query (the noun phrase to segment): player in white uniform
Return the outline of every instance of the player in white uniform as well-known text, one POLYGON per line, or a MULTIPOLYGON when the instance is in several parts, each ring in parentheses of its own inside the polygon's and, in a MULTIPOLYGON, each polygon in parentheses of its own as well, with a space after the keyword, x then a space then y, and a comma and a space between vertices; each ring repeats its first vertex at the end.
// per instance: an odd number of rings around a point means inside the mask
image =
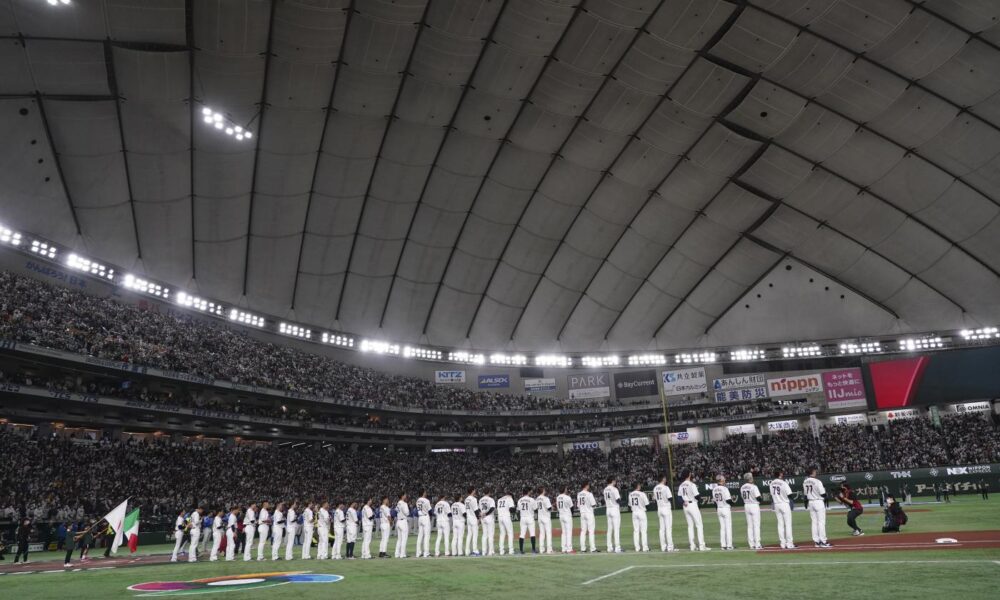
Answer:
POLYGON ((573 553, 572 538, 573 521, 572 512, 573 503, 572 499, 568 494, 568 487, 564 486, 556 499, 556 507, 559 515, 561 534, 561 553, 573 553))
POLYGON ((429 550, 430 544, 431 530, 430 515, 432 507, 426 491, 422 491, 415 504, 418 516, 417 524, 416 555, 417 558, 426 558, 430 556, 429 550))
POLYGON ((211 540, 210 561, 217 561, 218 559, 219 550, 224 535, 225 527, 223 515, 224 514, 221 510, 216 512, 212 522, 211 540))
POLYGON ((748 472, 744 476, 745 483, 740 487, 740 493, 744 506, 744 511, 747 521, 747 538, 750 549, 757 550, 762 549, 760 537, 760 504, 761 494, 758 487, 754 482, 753 474, 748 472))
POLYGON ((507 553, 513 556, 513 547, 514 533, 511 512, 515 507, 514 500, 510 494, 505 494, 499 498, 497 505, 498 521, 500 530, 499 537, 499 555, 505 555, 504 542, 506 539, 508 546, 507 553))
POLYGON ((408 520, 410 513, 410 509, 407 501, 408 497, 406 493, 403 493, 397 503, 396 510, 396 520, 397 538, 394 555, 397 558, 406 558, 407 544, 409 529, 409 524, 408 520))
POLYGON ((524 555, 524 538, 526 533, 529 534, 533 554, 537 554, 535 523, 535 513, 537 509, 537 505, 535 499, 531 497, 531 488, 525 488, 522 496, 517 503, 517 507, 519 514, 520 523, 519 540, 519 549, 521 554, 524 555))
POLYGON ((826 512, 825 501, 826 491, 822 482, 816 476, 819 468, 812 466, 807 472, 808 477, 803 481, 803 491, 808 503, 808 510, 811 522, 811 534, 816 548, 828 548, 833 546, 827 541, 826 530, 826 512))
POLYGON ((698 503, 699 492, 697 486, 692 480, 692 474, 687 468, 681 471, 682 482, 679 487, 678 494, 683 504, 683 509, 688 527, 689 544, 691 551, 705 551, 709 550, 704 541, 704 534, 703 523, 698 503))
POLYGON ((181 551, 183 545, 184 535, 187 530, 187 526, 188 520, 186 511, 181 511, 175 520, 175 544, 173 552, 171 556, 171 562, 177 562, 178 555, 181 551))
POLYGON ((293 501, 286 512, 285 536, 286 540, 285 556, 285 560, 293 560, 294 556, 293 552, 295 539, 299 526, 297 522, 298 516, 297 510, 298 506, 297 502, 293 501))
POLYGON ((361 559, 371 559, 371 545, 375 521, 375 512, 372 506, 374 501, 374 498, 369 498, 361 510, 362 544, 362 548, 361 559))
POLYGON ((632 514, 633 536, 634 547, 636 552, 649 552, 648 539, 648 530, 647 507, 650 503, 647 495, 642 489, 642 483, 636 483, 633 491, 629 494, 628 501, 628 505, 632 514))
POLYGON ((716 485, 712 490, 712 498, 716 505, 720 528, 720 547, 725 550, 733 550, 732 527, 732 514, 731 507, 734 501, 728 488, 725 484, 725 477, 719 474, 716 479, 716 485))
POLYGON ((338 503, 337 507, 333 514, 333 519, 334 541, 332 547, 332 559, 338 560, 343 558, 343 545, 346 523, 346 518, 345 505, 342 503, 338 503))
POLYGON ((621 524, 620 505, 621 497, 619 491, 616 486, 616 480, 612 477, 607 479, 607 485, 603 492, 603 497, 606 509, 607 525, 607 548, 609 552, 621 553, 620 532, 621 524))
POLYGON ((535 499, 537 508, 538 528, 539 552, 549 554, 553 553, 552 544, 552 534, 551 511, 553 506, 551 501, 546 494, 545 488, 539 488, 538 494, 535 499))
POLYGON ((264 547, 268 540, 272 522, 272 518, 269 509, 270 504, 266 501, 262 503, 258 518, 258 535, 259 539, 257 557, 258 562, 264 560, 264 547))
POLYGON ((317 559, 322 560, 328 558, 330 545, 329 540, 329 535, 331 523, 331 516, 329 512, 329 502, 323 502, 318 512, 317 523, 317 559))
POLYGON ((346 512, 346 533, 347 555, 348 560, 355 560, 354 552, 358 533, 359 519, 358 507, 357 502, 352 502, 346 512))
POLYGON ((484 489, 482 497, 479 499, 480 517, 482 525, 482 541, 481 546, 482 554, 486 556, 490 556, 494 555, 495 542, 496 504, 490 493, 490 489, 484 489))
POLYGON ((438 501, 434 506, 433 511, 435 518, 436 531, 437 533, 435 541, 435 557, 441 556, 440 551, 442 538, 444 542, 444 556, 451 556, 451 525, 450 521, 451 511, 451 505, 446 496, 440 496, 438 501))
POLYGON ((478 528, 479 518, 479 506, 475 488, 470 488, 465 501, 466 510, 465 514, 466 518, 465 551, 465 555, 479 556, 478 540, 479 532, 478 528))
POLYGON ((231 561, 235 560, 236 543, 238 532, 238 525, 240 510, 239 508, 233 508, 230 512, 227 518, 226 529, 226 539, 227 543, 226 550, 226 560, 231 561))
POLYGON ((189 562, 197 562, 197 556, 198 544, 200 540, 203 516, 202 515, 204 509, 198 507, 191 515, 189 521, 189 529, 190 543, 188 559, 189 562))
POLYGON ((585 482, 581 490, 577 496, 577 505, 579 510, 581 527, 580 538, 581 552, 587 552, 587 540, 589 537, 590 547, 590 552, 598 552, 595 540, 595 520, 594 509, 597 505, 595 497, 591 492, 589 482, 585 482))
POLYGON ((379 558, 388 558, 388 548, 389 538, 391 534, 391 510, 388 497, 383 497, 378 510, 378 517, 380 533, 379 552, 379 558))
POLYGON ((252 560, 252 552, 257 522, 257 503, 252 503, 247 510, 244 519, 244 532, 245 536, 243 561, 248 561, 252 560))
POLYGON ((271 557, 271 560, 279 560, 283 541, 283 536, 286 526, 286 520, 284 507, 284 503, 278 503, 273 516, 271 557))
POLYGON ((301 543, 302 547, 301 552, 301 558, 307 560, 311 558, 311 551, 312 537, 314 532, 316 516, 314 510, 314 504, 310 502, 306 506, 302 513, 301 543))
POLYGON ((466 506, 461 500, 460 493, 451 507, 452 523, 453 530, 452 535, 452 556, 461 556, 463 553, 463 543, 466 520, 465 516, 466 510, 466 506))
POLYGON ((796 549, 793 539, 792 524, 792 511, 789 498, 792 493, 790 486, 783 478, 784 474, 780 469, 775 474, 769 485, 772 501, 773 509, 777 519, 779 541, 782 549, 796 549))
POLYGON ((672 512, 673 508, 672 501, 673 495, 671 489, 667 483, 668 479, 665 475, 653 489, 653 500, 657 506, 657 511, 659 530, 659 539, 662 552, 673 552, 677 551, 674 545, 672 534, 672 512))

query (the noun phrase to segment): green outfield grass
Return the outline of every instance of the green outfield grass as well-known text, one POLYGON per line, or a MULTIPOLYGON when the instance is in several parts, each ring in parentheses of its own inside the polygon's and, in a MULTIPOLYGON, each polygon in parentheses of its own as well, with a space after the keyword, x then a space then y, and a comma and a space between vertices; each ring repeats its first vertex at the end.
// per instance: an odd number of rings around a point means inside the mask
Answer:
MULTIPOLYGON (((847 552, 775 552, 762 554, 746 551, 743 513, 734 514, 734 536, 739 552, 718 551, 718 525, 713 510, 703 510, 708 544, 715 549, 705 554, 686 551, 686 526, 681 512, 675 512, 674 537, 682 553, 632 553, 631 515, 624 514, 622 532, 624 554, 529 556, 482 558, 280 562, 171 564, 107 570, 0 576, 0 589, 6 599, 62 598, 74 595, 102 598, 129 598, 141 595, 126 589, 131 584, 154 581, 170 581, 291 570, 343 575, 342 582, 323 584, 291 584, 253 590, 232 590, 223 598, 388 598, 404 600, 455 598, 489 599, 595 597, 652 598, 677 593, 685 596, 720 595, 749 599, 848 597, 889 599, 951 596, 965 599, 1000 598, 1000 549, 950 549, 847 552)), ((915 505, 906 533, 1000 530, 1000 512, 995 504, 969 497, 948 505, 915 505)), ((842 511, 831 511, 828 528, 830 539, 850 537, 842 511)), ((810 543, 808 515, 803 511, 794 512, 796 542, 810 543)), ((764 544, 777 544, 775 520, 769 511, 761 517, 764 544)), ((870 535, 880 535, 881 512, 871 508, 860 522, 870 535)), ((38 553, 33 560, 59 560, 52 568, 61 567, 62 555, 38 553)), ((650 519, 650 546, 658 549, 656 523, 650 519)), ((142 549, 153 553, 170 551, 165 545, 142 549)), ((598 517, 598 530, 605 529, 605 518, 598 517)), ((604 548, 604 535, 598 535, 599 547, 604 548)), ((410 556, 416 535, 410 534, 410 556)), ((88 566, 100 566, 100 559, 88 566)))

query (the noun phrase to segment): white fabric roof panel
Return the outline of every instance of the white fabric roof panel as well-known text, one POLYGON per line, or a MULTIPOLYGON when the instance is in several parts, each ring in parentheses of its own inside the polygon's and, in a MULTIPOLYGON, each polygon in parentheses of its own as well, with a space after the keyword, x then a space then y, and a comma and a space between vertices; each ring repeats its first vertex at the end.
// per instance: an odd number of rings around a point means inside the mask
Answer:
POLYGON ((996 324, 1000 253, 1000 12, 989 2, 725 0, 468 0, 222 0, 192 5, 181 0, 76 0, 70 10, 52 10, 41 1, 0 1, 0 35, 24 37, 0 46, 0 96, 0 131, 8 141, 0 166, 6 203, 0 221, 182 289, 295 321, 398 341, 485 350, 634 350, 800 338, 801 332, 859 335, 996 324), (241 143, 200 122, 204 105, 256 134, 241 143), (751 293, 780 282, 783 295, 751 293))

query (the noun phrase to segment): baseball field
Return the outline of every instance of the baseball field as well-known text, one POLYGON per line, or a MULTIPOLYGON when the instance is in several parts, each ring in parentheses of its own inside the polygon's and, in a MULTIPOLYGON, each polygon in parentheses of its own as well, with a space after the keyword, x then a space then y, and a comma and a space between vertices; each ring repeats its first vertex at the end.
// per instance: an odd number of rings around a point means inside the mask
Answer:
MULTIPOLYGON (((703 510, 709 552, 689 552, 682 512, 674 513, 674 540, 683 551, 667 554, 659 552, 655 517, 650 522, 651 553, 633 553, 630 515, 623 515, 623 554, 530 555, 513 557, 315 561, 167 563, 168 545, 148 546, 132 557, 125 548, 116 559, 93 559, 64 570, 61 553, 35 553, 28 566, 13 570, 9 561, 0 564, 0 587, 4 598, 23 600, 74 597, 121 598, 228 593, 226 597, 304 600, 314 598, 388 599, 497 598, 651 598, 674 594, 685 597, 724 596, 748 599, 805 598, 932 598, 993 599, 1000 595, 1000 514, 994 502, 968 496, 950 503, 907 506, 911 521, 902 534, 880 534, 882 515, 878 507, 868 509, 859 522, 868 535, 852 538, 841 510, 830 511, 827 530, 834 549, 815 549, 809 538, 809 518, 803 509, 794 512, 795 538, 800 550, 778 551, 775 516, 767 510, 762 516, 763 551, 746 550, 744 515, 733 514, 736 551, 718 550, 718 522, 712 509, 703 510)), ((604 549, 604 517, 598 517, 598 546, 604 549)))

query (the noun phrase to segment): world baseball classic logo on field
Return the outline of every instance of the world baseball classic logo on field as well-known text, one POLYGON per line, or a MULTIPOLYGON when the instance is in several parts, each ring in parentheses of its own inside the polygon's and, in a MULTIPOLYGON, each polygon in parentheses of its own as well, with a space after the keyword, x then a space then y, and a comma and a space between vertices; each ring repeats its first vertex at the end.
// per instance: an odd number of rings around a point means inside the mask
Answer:
POLYGON ((182 581, 149 582, 137 584, 127 587, 129 591, 140 592, 137 597, 188 595, 240 591, 240 592, 295 583, 334 583, 342 580, 344 576, 328 574, 315 574, 298 570, 297 572, 277 572, 237 575, 182 581))

